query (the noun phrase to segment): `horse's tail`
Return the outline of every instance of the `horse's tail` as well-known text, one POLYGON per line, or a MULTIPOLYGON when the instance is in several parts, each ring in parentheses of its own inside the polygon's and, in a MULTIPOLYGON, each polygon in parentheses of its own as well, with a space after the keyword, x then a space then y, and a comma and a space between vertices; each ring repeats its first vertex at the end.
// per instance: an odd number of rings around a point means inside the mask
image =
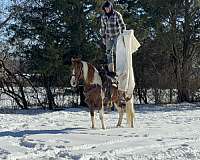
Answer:
POLYGON ((130 128, 131 126, 133 129, 133 125, 135 117, 134 102, 134 97, 132 96, 126 103, 126 108, 127 122, 130 128))

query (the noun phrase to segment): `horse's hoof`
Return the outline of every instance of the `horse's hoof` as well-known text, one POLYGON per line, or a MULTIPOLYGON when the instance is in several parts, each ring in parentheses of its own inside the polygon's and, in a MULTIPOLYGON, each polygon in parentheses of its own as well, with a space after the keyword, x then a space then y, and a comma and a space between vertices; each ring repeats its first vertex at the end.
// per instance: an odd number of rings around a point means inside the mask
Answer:
POLYGON ((118 128, 119 128, 122 126, 120 125, 115 126, 118 128))

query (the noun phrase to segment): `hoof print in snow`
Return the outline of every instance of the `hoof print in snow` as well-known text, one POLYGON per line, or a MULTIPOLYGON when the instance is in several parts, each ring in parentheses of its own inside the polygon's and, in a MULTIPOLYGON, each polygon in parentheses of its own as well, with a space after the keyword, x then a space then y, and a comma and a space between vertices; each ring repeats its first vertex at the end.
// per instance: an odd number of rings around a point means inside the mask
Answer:
POLYGON ((190 145, 186 144, 182 144, 181 146, 184 147, 188 147, 190 145))
POLYGON ((144 134, 143 137, 148 137, 148 134, 144 134))
POLYGON ((0 159, 7 159, 7 157, 10 153, 8 151, 1 148, 0 149, 0 159))
POLYGON ((65 146, 61 145, 57 146, 55 147, 57 148, 65 148, 65 146))
POLYGON ((20 143, 20 147, 21 146, 29 148, 35 148, 36 144, 37 143, 34 143, 27 141, 24 139, 22 139, 20 143))

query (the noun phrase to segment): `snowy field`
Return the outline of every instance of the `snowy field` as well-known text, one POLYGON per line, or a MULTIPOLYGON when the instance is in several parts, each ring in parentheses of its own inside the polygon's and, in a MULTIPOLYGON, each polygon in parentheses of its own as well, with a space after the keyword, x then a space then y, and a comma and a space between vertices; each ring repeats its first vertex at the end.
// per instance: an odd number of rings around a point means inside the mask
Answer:
POLYGON ((85 160, 89 159, 93 160, 98 159, 110 160, 119 159, 150 160, 200 160, 200 105, 189 104, 185 103, 185 104, 163 106, 147 105, 140 105, 136 106, 136 119, 135 128, 127 128, 125 118, 122 128, 115 128, 117 121, 118 114, 115 112, 110 112, 105 115, 105 118, 107 129, 105 130, 100 129, 100 122, 98 116, 96 118, 96 129, 90 129, 90 119, 88 111, 84 109, 73 108, 62 111, 58 111, 52 112, 39 110, 17 111, 12 111, 13 113, 7 110, 5 112, 1 110, 0 117, 0 159, 23 160, 52 160, 81 159, 85 160))

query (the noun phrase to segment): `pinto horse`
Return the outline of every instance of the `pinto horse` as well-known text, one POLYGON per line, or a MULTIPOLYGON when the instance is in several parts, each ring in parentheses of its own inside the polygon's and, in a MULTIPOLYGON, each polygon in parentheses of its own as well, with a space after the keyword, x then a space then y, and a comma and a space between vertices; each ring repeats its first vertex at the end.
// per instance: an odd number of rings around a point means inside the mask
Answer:
MULTIPOLYGON (((105 88, 98 70, 91 64, 84 61, 82 61, 78 58, 74 59, 72 57, 72 74, 70 82, 72 87, 76 87, 78 85, 79 81, 83 80, 84 82, 84 87, 85 101, 88 105, 90 112, 92 124, 92 128, 96 127, 95 126, 94 117, 94 112, 95 110, 99 110, 100 120, 101 120, 102 128, 105 129, 104 120, 104 106, 108 105, 109 102, 112 102, 119 113, 119 117, 117 125, 117 127, 120 127, 122 122, 124 112, 126 111, 127 118, 127 122, 129 126, 129 127, 133 127, 134 115, 133 96, 129 98, 126 97, 124 92, 119 91, 116 87, 112 86, 111 90, 111 95, 110 99, 105 101, 105 96, 106 88, 105 88), (125 104, 121 102, 122 97, 125 101, 125 104)), ((105 84, 109 81, 104 81, 105 84)))

